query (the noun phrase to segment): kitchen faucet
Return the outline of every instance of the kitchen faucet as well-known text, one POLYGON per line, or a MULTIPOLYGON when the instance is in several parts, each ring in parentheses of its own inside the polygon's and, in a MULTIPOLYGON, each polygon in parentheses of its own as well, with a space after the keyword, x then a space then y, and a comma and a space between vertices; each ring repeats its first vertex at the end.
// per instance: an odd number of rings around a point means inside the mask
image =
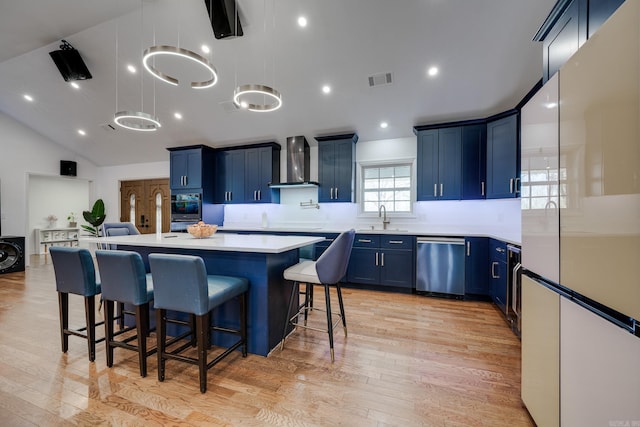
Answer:
POLYGON ((379 207, 379 217, 383 217, 383 230, 386 230, 387 226, 390 222, 387 218, 386 208, 382 203, 379 207), (382 212, 384 209, 384 216, 383 216, 382 212))

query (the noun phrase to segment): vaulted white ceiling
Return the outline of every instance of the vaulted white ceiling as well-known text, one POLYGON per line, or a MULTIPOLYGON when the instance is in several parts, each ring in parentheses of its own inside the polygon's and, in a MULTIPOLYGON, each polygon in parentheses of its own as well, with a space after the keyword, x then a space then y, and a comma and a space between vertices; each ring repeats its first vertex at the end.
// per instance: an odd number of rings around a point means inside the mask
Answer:
MULTIPOLYGON (((542 47, 531 39, 556 0, 238 0, 244 37, 215 40, 203 0, 55 0, 0 0, 0 110, 45 136, 101 166, 168 160, 167 147, 200 144, 216 147, 274 140, 284 145, 287 136, 304 135, 312 143, 315 136, 355 131, 363 141, 411 136, 414 125, 484 117, 514 107, 542 75, 542 47), (211 89, 199 90, 163 83, 141 69, 142 50, 154 44, 176 45, 199 53, 202 43, 211 46, 210 60, 218 70, 220 82, 211 89), (235 86, 246 83, 268 84, 282 92, 283 108, 273 113, 256 113, 234 109, 231 102, 235 86), (80 89, 73 89, 61 76, 48 53, 57 49, 62 38, 78 49, 94 78, 79 82, 80 89), (105 130, 116 110, 144 111, 158 116, 163 124, 159 131, 142 133, 123 129, 105 130), (369 88, 368 75, 392 72, 392 84, 369 88), (437 66, 440 71, 434 79, 427 76, 429 66, 437 66), (296 25, 301 14, 309 20, 306 29, 296 25), (125 70, 129 63, 139 67, 135 75, 125 70), (320 90, 327 83, 333 88, 328 96, 320 90), (29 94, 35 101, 27 103, 22 95, 29 94), (181 112, 183 120, 174 119, 174 112, 181 112), (381 120, 389 124, 385 130, 379 127, 381 120)), ((177 60, 157 64, 186 82, 203 77, 199 69, 177 60)))

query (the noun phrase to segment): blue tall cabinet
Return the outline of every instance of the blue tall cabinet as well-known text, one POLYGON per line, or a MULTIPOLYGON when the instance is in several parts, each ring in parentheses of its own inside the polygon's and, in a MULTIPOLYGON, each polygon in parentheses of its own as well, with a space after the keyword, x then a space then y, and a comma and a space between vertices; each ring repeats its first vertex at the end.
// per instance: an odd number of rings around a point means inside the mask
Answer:
POLYGON ((493 119, 489 119, 487 123, 487 167, 486 172, 487 178, 486 199, 500 198, 514 198, 519 196, 520 180, 519 155, 519 142, 518 121, 519 115, 516 110, 507 114, 501 115, 493 119))

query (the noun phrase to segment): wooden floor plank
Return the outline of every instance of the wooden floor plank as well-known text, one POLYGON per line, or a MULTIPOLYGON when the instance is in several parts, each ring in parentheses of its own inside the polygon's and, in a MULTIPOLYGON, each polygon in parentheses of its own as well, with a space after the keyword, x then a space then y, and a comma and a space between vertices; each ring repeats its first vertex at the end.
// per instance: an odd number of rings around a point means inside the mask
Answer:
MULTIPOLYGON (((348 288, 343 290, 348 327, 347 337, 339 326, 335 331, 335 363, 330 362, 327 334, 306 330, 295 330, 287 339, 284 350, 276 349, 268 356, 231 357, 209 371, 206 395, 199 392, 197 367, 167 361, 166 381, 158 382, 156 356, 148 359, 148 377, 140 378, 136 353, 116 348, 113 368, 106 368, 104 344, 98 344, 95 363, 88 362, 85 340, 71 336, 68 354, 60 352, 57 299, 52 266, 48 257, 32 256, 30 267, 24 272, 0 275, 0 425, 15 426, 47 425, 56 426, 78 425, 303 426, 347 425, 352 426, 533 426, 532 422, 520 400, 520 344, 496 308, 490 303, 452 300, 348 288)), ((84 316, 82 298, 70 298, 71 325, 82 324, 84 316)), ((310 313, 309 323, 324 328, 326 318, 322 311, 310 313)), ((316 299, 317 308, 322 308, 323 300, 316 299)))

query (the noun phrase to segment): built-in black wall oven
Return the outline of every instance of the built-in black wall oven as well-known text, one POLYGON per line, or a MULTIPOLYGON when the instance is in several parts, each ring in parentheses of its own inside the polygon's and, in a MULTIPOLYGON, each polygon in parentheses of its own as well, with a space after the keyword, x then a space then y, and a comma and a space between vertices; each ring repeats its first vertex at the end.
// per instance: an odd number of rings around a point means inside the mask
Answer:
POLYGON ((202 193, 171 193, 171 222, 199 222, 202 218, 202 193))

